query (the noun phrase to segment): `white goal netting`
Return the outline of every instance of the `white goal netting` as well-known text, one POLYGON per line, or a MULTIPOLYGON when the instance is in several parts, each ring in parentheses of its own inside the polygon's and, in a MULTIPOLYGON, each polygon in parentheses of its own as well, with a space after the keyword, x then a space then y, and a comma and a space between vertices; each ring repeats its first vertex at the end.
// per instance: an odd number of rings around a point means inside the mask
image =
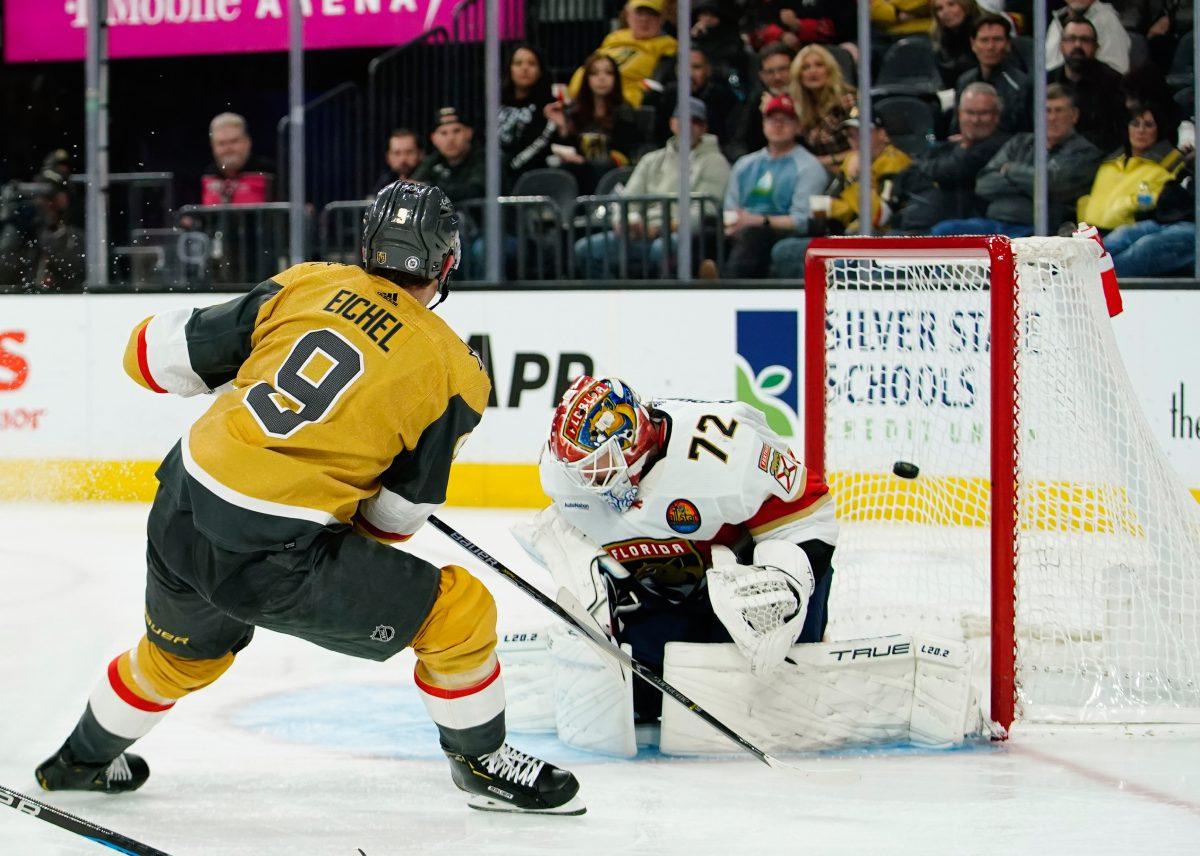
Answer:
POLYGON ((990 533, 992 432, 1015 432, 1017 521, 1010 531, 1015 563, 1017 717, 1027 720, 1140 722, 1200 720, 1200 507, 1175 475, 1152 436, 1116 347, 1099 282, 1094 244, 1074 239, 1014 240, 1017 272, 1016 355, 992 354, 988 258, 916 257, 882 252, 871 258, 830 258, 826 263, 826 469, 843 527, 835 558, 829 639, 919 630, 984 642, 992 631, 990 533), (1016 413, 994 415, 989 404, 991 359, 1001 360, 1017 380, 1016 413), (897 460, 920 467, 914 480, 892 474, 897 460))

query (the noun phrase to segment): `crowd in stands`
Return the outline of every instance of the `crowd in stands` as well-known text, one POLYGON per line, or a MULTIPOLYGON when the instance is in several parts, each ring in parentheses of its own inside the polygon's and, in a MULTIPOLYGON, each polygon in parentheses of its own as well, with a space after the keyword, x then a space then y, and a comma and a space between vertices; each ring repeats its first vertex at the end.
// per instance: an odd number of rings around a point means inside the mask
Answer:
MULTIPOLYGON (((867 215, 876 235, 1031 234, 1034 228, 1033 43, 1029 29, 1032 2, 997 0, 870 0, 873 57, 857 56, 854 3, 843 0, 697 0, 692 4, 689 107, 687 119, 677 114, 675 4, 659 0, 628 0, 610 32, 570 75, 555 81, 537 44, 512 45, 504 61, 498 122, 503 194, 528 193, 530 175, 552 169, 570 176, 575 194, 676 195, 681 121, 691 122, 691 191, 717 200, 713 209, 691 204, 695 274, 731 278, 800 277, 807 242, 816 235, 854 233, 867 215), (859 144, 857 64, 868 60, 873 70, 870 164, 863 164, 859 144), (871 182, 872 210, 860 212, 858 184, 871 182), (710 252, 720 231, 726 249, 721 260, 710 252)), ((1051 232, 1064 232, 1083 219, 1105 232, 1119 275, 1169 275, 1190 272, 1193 263, 1194 77, 1168 82, 1178 54, 1191 53, 1191 0, 1052 0, 1046 47, 1049 212, 1051 232)), ((373 186, 408 177, 438 185, 464 207, 486 195, 485 153, 476 105, 451 104, 437 111, 429 136, 398 128, 386 142, 386 169, 373 186)), ((653 276, 678 250, 673 235, 682 212, 659 204, 615 217, 573 241, 574 276, 609 279, 624 264, 653 276)), ((203 201, 235 203, 273 199, 272 167, 252 154, 250 135, 240 117, 222 113, 209 128, 215 162, 204 179, 203 201)), ((505 256, 509 263, 521 247, 506 235, 505 256)))
MULTIPOLYGON (((873 232, 900 235, 998 233, 1021 238, 1034 232, 1033 64, 1028 26, 1031 4, 989 0, 871 0, 874 81, 886 79, 890 63, 926 64, 929 85, 876 88, 869 172, 860 164, 856 79, 857 56, 854 5, 836 0, 760 0, 751 4, 703 0, 693 5, 690 67, 692 140, 691 192, 721 200, 720 222, 689 206, 698 245, 712 248, 711 231, 722 230, 727 250, 719 270, 714 259, 694 252, 696 273, 731 278, 802 277, 804 251, 812 236, 857 231, 860 176, 870 175, 873 232)), ((1049 221, 1052 231, 1064 232, 1083 219, 1110 235, 1118 274, 1164 275, 1191 270, 1194 225, 1189 203, 1195 139, 1189 88, 1173 91, 1165 81, 1191 23, 1190 4, 1176 0, 1068 0, 1053 4, 1046 44, 1049 221)), ((674 36, 678 24, 662 0, 628 0, 620 23, 579 66, 565 88, 551 85, 539 50, 528 44, 513 49, 504 78, 500 125, 505 192, 532 170, 559 169, 573 174, 579 194, 594 193, 608 172, 635 165, 618 189, 631 197, 676 194, 679 150, 674 36)), ((617 220, 575 241, 576 274, 589 278, 613 277, 624 253, 627 269, 655 272, 676 247, 661 206, 617 220)), ((457 201, 464 195, 455 182, 447 190, 457 201)), ((438 127, 432 144, 443 158, 438 127)))

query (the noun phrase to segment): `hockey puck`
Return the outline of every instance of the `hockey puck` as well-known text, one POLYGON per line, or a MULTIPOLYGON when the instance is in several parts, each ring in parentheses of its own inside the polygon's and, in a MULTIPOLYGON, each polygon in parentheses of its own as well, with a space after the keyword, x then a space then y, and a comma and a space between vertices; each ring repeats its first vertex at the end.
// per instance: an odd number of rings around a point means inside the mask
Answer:
POLYGON ((919 473, 919 467, 911 462, 903 461, 896 461, 893 466, 893 473, 902 478, 909 479, 913 479, 917 477, 919 473))

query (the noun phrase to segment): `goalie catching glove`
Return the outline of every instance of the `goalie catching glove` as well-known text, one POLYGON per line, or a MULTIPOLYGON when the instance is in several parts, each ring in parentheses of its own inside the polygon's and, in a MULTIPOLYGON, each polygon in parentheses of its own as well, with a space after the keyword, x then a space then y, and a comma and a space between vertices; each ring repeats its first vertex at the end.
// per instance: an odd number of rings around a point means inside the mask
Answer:
POLYGON ((781 664, 803 628, 808 602, 816 584, 809 558, 799 546, 782 541, 765 541, 756 546, 754 554, 755 565, 740 565, 728 547, 712 546, 712 567, 706 572, 712 607, 740 651, 749 660, 751 674, 765 676, 781 664))

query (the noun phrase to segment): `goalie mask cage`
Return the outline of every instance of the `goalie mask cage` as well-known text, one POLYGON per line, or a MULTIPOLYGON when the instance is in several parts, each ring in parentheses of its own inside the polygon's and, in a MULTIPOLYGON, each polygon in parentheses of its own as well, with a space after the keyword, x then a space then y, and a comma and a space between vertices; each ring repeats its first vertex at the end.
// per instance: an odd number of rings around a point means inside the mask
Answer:
POLYGON ((990 642, 991 718, 1008 729, 1013 720, 1072 722, 1200 722, 1200 507, 1176 477, 1154 438, 1118 352, 1100 284, 1096 243, 1077 239, 980 237, 816 239, 806 265, 804 405, 806 463, 829 479, 842 528, 833 562, 836 573, 830 605, 830 639, 919 631, 969 640, 986 667, 990 642), (897 461, 915 463, 920 473, 910 480, 893 474, 897 461))

